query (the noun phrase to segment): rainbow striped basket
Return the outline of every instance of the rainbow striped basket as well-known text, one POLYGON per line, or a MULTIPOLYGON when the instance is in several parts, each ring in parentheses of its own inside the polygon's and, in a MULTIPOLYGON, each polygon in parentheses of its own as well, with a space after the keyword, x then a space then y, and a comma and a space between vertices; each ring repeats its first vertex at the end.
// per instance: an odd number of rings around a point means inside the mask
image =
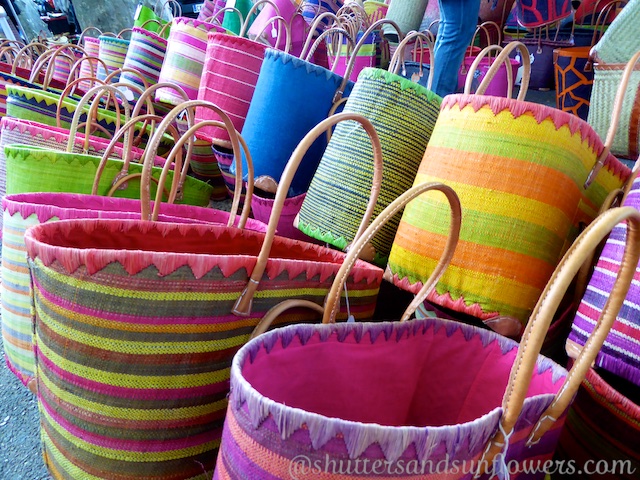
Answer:
MULTIPOLYGON (((574 319, 567 343, 567 350, 573 357, 584 345, 589 335, 595 328, 599 314, 603 309, 609 297, 615 276, 620 268, 627 232, 625 224, 620 224, 612 231, 600 255, 574 319)), ((623 378, 640 387, 640 363, 638 359, 640 355, 640 320, 636 312, 640 309, 640 286, 634 282, 627 294, 624 307, 619 314, 606 342, 597 357, 595 366, 623 378)), ((637 209, 640 208, 640 180, 636 173, 623 204, 637 209)), ((640 280, 640 264, 636 272, 636 279, 640 280)))
POLYGON ((353 245, 324 304, 323 325, 295 325, 262 333, 289 305, 300 306, 299 301, 283 304, 264 320, 252 340, 235 355, 231 369, 231 395, 214 479, 319 479, 352 480, 371 478, 426 480, 513 479, 544 480, 570 407, 588 368, 621 307, 625 290, 633 280, 633 268, 640 255, 640 212, 627 207, 606 212, 587 229, 559 265, 534 310, 520 343, 486 329, 438 318, 408 320, 414 308, 446 268, 456 246, 460 225, 460 203, 454 202, 453 190, 435 182, 417 185, 393 202, 353 245), (377 228, 413 198, 431 189, 444 191, 452 207, 450 237, 435 273, 399 322, 334 323, 342 281, 377 228), (585 349, 570 372, 539 353, 548 328, 566 290, 580 267, 614 225, 625 219, 633 224, 633 237, 627 243, 624 271, 620 273, 608 310, 599 321, 600 330, 590 338, 591 349, 585 349))
MULTIPOLYGON (((34 287, 37 386, 45 461, 54 478, 98 478, 111 480, 123 475, 177 480, 212 477, 229 393, 229 370, 233 354, 245 343, 256 324, 272 306, 290 297, 322 303, 345 254, 315 245, 230 227, 118 220, 70 220, 42 224, 27 230, 25 237, 34 287), (233 302, 242 294, 267 235, 272 239, 264 278, 254 297, 252 311, 246 318, 232 315, 233 302)), ((361 319, 372 315, 383 271, 361 261, 349 279, 349 296, 361 319)), ((282 319, 280 324, 311 321, 316 315, 301 309, 282 319)))
MULTIPOLYGON (((183 89, 191 101, 197 99, 205 60, 209 32, 225 32, 221 26, 185 17, 179 17, 173 19, 168 40, 166 52, 158 82, 175 83, 183 89)), ((181 104, 184 100, 174 89, 166 88, 159 88, 156 93, 155 101, 176 105, 181 104)))
MULTIPOLYGON (((142 28, 134 27, 132 30, 131 42, 123 64, 123 72, 120 78, 122 82, 136 86, 145 91, 145 86, 142 77, 146 81, 148 85, 153 85, 158 83, 160 74, 166 51, 167 45, 167 40, 159 35, 142 28), (138 72, 140 76, 131 73, 127 70, 138 72)), ((132 90, 135 100, 139 97, 138 93, 132 90)))
MULTIPOLYGON (((122 68, 125 60, 130 43, 129 39, 118 38, 102 34, 99 38, 99 49, 98 58, 104 61, 109 71, 105 71, 103 64, 99 62, 97 73, 97 78, 103 81, 112 73, 117 70, 122 68)), ((111 81, 113 83, 119 82, 120 74, 116 74, 111 81)))
MULTIPOLYGON (((546 106, 515 100, 478 95, 449 95, 445 99, 414 183, 437 181, 451 185, 459 194, 463 209, 461 240, 450 267, 428 298, 436 304, 489 322, 492 328, 506 335, 519 335, 535 304, 561 257, 583 227, 594 219, 608 193, 622 186, 630 176, 631 171, 608 152, 599 137, 586 122, 570 114, 546 106), (591 171, 596 172, 599 159, 604 165, 589 187, 585 187, 591 171)), ((430 275, 442 246, 447 223, 445 206, 439 199, 427 194, 411 204, 404 211, 390 255, 388 278, 401 288, 416 292, 430 275)))

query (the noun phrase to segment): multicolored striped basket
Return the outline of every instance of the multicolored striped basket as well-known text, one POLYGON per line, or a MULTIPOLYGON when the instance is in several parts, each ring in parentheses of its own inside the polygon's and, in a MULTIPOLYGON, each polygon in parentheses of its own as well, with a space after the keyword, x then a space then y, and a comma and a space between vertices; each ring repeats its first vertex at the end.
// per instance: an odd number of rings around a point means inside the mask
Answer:
MULTIPOLYGON (((518 335, 561 257, 583 227, 592 221, 609 192, 621 187, 630 176, 631 171, 609 153, 598 136, 588 124, 575 116, 543 105, 516 100, 478 95, 449 95, 445 99, 414 183, 437 181, 451 185, 460 196, 464 212, 460 244, 449 269, 429 297, 431 302, 490 322, 491 327, 506 335, 518 335)), ((414 292, 418 291, 434 267, 446 227, 446 210, 440 199, 426 195, 405 209, 390 255, 388 278, 401 288, 414 292)))
MULTIPOLYGON (((2 301, 2 329, 4 349, 7 365, 26 386, 35 376, 35 361, 32 338, 33 328, 32 320, 30 280, 25 252, 24 234, 27 228, 46 222, 71 219, 97 218, 122 219, 139 219, 141 207, 139 200, 64 193, 27 193, 5 196, 2 202, 4 217, 2 243, 2 264, 0 290, 2 301)), ((185 205, 164 204, 161 208, 161 213, 158 220, 164 222, 228 224, 230 214, 219 210, 185 205)), ((249 218, 246 222, 246 228, 255 231, 266 232, 266 224, 249 218)))
MULTIPOLYGON (((560 438, 555 460, 573 463, 577 468, 571 474, 571 478, 578 480, 635 480, 640 469, 640 455, 636 446, 640 437, 640 401, 636 390, 635 400, 622 394, 593 369, 589 369, 575 400, 570 409, 560 438), (601 465, 601 470, 587 469, 579 467, 601 465), (605 471, 604 465, 609 467, 605 471)), ((609 381, 616 380, 609 377, 609 381)))
MULTIPOLYGON (((233 356, 265 313, 284 298, 299 298, 321 303, 345 255, 316 245, 228 227, 115 220, 56 221, 31 228, 24 234, 33 278, 36 319, 35 336, 37 383, 45 461, 54 478, 116 478, 122 475, 177 479, 211 478, 220 441, 229 390, 229 368, 233 356), (241 294, 264 243, 269 243, 267 269, 253 301, 253 312, 246 317, 232 316, 233 301, 241 294), (78 317, 77 312, 92 313, 78 317)), ((361 261, 349 280, 349 295, 360 319, 372 315, 383 271, 361 261)), ((316 316, 301 310, 281 319, 281 323, 310 321, 316 316)))
MULTIPOLYGON (((342 111, 362 114, 372 122, 380 138, 384 162, 381 185, 372 185, 374 168, 369 138, 362 129, 355 128, 352 122, 341 123, 335 129, 313 178, 298 217, 297 228, 307 235, 342 249, 346 248, 353 240, 374 188, 380 192, 374 213, 375 217, 390 203, 413 184, 416 175, 440 110, 441 98, 420 85, 384 70, 368 68, 362 71, 342 111)), ((374 262, 385 265, 399 221, 397 217, 390 222, 372 239, 371 244, 375 251, 374 262)))
MULTIPOLYGON (((197 99, 210 101, 222 108, 232 119, 237 130, 242 131, 263 62, 266 45, 249 39, 222 33, 209 33, 208 41, 202 77, 197 99)), ((213 127, 209 127, 199 130, 199 137, 222 147, 229 148, 230 144, 228 135, 224 129, 213 127)), ((213 111, 206 109, 196 109, 196 122, 213 118, 213 111)))
MULTIPOLYGON (((598 260, 573 322, 572 329, 567 342, 567 350, 572 358, 583 347, 589 334, 595 327, 598 316, 604 307, 610 293, 614 278, 620 268, 626 235, 626 225, 620 224, 613 230, 606 243, 598 260)), ((607 339, 596 360, 595 366, 618 376, 640 386, 640 322, 637 313, 640 303, 640 286, 635 282, 631 287, 626 297, 625 302, 607 339)), ((623 203, 626 206, 640 208, 640 180, 636 174, 632 184, 623 203)), ((640 280, 640 264, 636 272, 636 280, 640 280)))
MULTIPOLYGON (((125 60, 130 43, 129 39, 118 38, 102 34, 99 38, 99 47, 98 58, 104 61, 110 71, 105 70, 101 63, 98 65, 97 78, 103 81, 107 78, 107 76, 117 70, 122 68, 125 60)), ((121 74, 116 74, 112 79, 112 83, 117 83, 121 74)))
MULTIPOLYGON (((186 17, 173 18, 165 56, 158 82, 176 83, 186 92, 189 99, 193 100, 197 99, 206 53, 208 36, 208 32, 225 32, 221 26, 196 20, 186 17)), ((161 88, 156 91, 156 101, 176 105, 184 101, 173 89, 161 88)))
MULTIPOLYGON (((269 48, 266 51, 252 100, 241 132, 252 155, 255 169, 256 187, 274 194, 279 179, 290 156, 302 138, 317 124, 328 116, 335 101, 350 94, 353 83, 321 67, 281 51, 269 48)), ((302 167, 293 182, 288 196, 295 196, 306 192, 327 144, 326 137, 322 135, 306 153, 302 167)), ((231 173, 236 173, 232 166, 231 173)))
MULTIPOLYGON (((367 478, 440 479, 501 478, 543 480, 546 469, 534 467, 552 459, 569 407, 588 367, 622 303, 622 298, 612 296, 611 311, 601 322, 602 331, 591 339, 591 355, 582 355, 570 373, 539 353, 546 331, 564 293, 582 262, 621 218, 632 218, 637 243, 640 214, 631 208, 605 214, 568 253, 536 307, 521 344, 485 329, 437 318, 397 322, 332 324, 344 277, 382 218, 389 218, 417 193, 434 188, 439 184, 423 184, 399 198, 371 226, 353 246, 327 298, 322 325, 294 325, 256 336, 236 353, 231 368, 231 392, 214 479, 358 479, 367 478)), ((630 284, 632 273, 628 267, 616 285, 618 296, 630 284)), ((628 243, 627 260, 635 264, 640 254, 640 244, 628 243)), ((446 266, 458 238, 448 244, 437 277, 446 266)), ((277 318, 283 306, 263 320, 277 318)), ((460 203, 454 218, 460 216, 460 203)))
MULTIPOLYGON (((99 49, 100 43, 98 38, 94 37, 84 36, 82 44, 87 56, 94 58, 99 58, 99 49)), ((83 62, 80 67, 80 71, 77 78, 89 78, 97 76, 97 68, 92 76, 91 64, 87 62, 83 62)), ((89 89, 93 86, 91 82, 87 81, 78 84, 78 88, 85 91, 89 89)))
MULTIPOLYGON (((158 82, 167 47, 167 40, 159 35, 142 28, 133 27, 129 48, 122 66, 123 70, 120 79, 123 83, 127 83, 138 87, 143 90, 145 89, 144 83, 140 77, 131 73, 126 70, 131 70, 137 72, 146 80, 149 85, 157 84, 158 82)), ((132 91, 135 99, 140 96, 134 91, 132 91)))

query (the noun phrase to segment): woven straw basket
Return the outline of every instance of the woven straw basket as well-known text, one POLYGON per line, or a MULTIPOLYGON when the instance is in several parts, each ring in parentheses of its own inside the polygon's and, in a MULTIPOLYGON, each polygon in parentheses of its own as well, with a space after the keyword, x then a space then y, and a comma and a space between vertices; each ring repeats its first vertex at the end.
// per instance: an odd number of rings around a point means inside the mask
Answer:
MULTIPOLYGON (((611 155, 587 123, 572 115, 545 106, 515 100, 477 95, 452 95, 445 98, 415 182, 438 181, 451 185, 459 194, 463 209, 461 241, 449 269, 428 298, 435 303, 490 322, 492 327, 507 335, 518 335, 552 273, 561 257, 583 227, 592 221, 609 192, 623 186, 631 171, 611 155)), ((447 223, 444 206, 439 199, 426 195, 405 209, 390 256, 388 276, 396 285, 413 292, 418 291, 433 269, 447 223)))

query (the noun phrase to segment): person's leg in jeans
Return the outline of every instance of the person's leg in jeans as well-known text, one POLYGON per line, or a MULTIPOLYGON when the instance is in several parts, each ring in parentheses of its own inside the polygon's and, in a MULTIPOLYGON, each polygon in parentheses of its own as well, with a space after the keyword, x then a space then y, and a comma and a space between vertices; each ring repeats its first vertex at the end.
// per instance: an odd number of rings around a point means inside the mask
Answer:
POLYGON ((457 87, 458 73, 461 64, 467 47, 470 43, 477 25, 480 0, 439 0, 440 14, 440 21, 434 51, 434 73, 432 90, 437 94, 443 97, 448 94, 455 92, 457 87))

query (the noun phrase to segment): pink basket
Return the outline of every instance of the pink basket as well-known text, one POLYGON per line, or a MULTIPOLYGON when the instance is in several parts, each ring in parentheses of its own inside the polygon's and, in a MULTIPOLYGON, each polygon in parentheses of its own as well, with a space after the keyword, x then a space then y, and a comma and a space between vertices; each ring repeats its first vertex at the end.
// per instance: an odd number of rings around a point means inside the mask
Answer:
MULTIPOLYGON (((83 47, 86 53, 86 56, 94 58, 99 58, 99 39, 94 37, 84 37, 83 47)), ((86 78, 95 77, 97 74, 97 65, 95 65, 95 70, 92 76, 91 65, 87 60, 80 65, 80 70, 78 78, 86 78)), ((79 82, 78 88, 86 91, 92 87, 92 83, 88 81, 84 82, 79 82)))
MULTIPOLYGON (((303 194, 285 199, 285 201, 280 218, 277 225, 277 229, 278 235, 293 239, 319 244, 322 243, 303 233, 294 226, 294 221, 300 210, 306 194, 303 194)), ((268 223, 273 209, 274 199, 259 196, 255 191, 251 199, 251 208, 255 219, 264 223, 268 223)))
MULTIPOLYGON (((271 32, 269 25, 272 23, 272 19, 277 16, 281 16, 289 25, 299 8, 300 0, 275 0, 272 2, 266 3, 251 25, 248 31, 248 38, 255 38, 259 36, 264 32, 271 32)), ((266 39, 274 46, 276 40, 274 36, 266 34, 262 37, 266 39)), ((274 22, 274 28, 278 28, 274 22)))
MULTIPOLYGON (((198 97, 199 100, 207 100, 217 105, 230 116, 237 131, 242 130, 263 61, 266 45, 248 39, 221 33, 210 33, 198 97)), ((198 137, 226 148, 231 146, 228 134, 226 129, 211 126, 201 128, 198 132, 198 137)), ((196 108, 196 123, 206 120, 217 119, 212 109, 196 108)))

